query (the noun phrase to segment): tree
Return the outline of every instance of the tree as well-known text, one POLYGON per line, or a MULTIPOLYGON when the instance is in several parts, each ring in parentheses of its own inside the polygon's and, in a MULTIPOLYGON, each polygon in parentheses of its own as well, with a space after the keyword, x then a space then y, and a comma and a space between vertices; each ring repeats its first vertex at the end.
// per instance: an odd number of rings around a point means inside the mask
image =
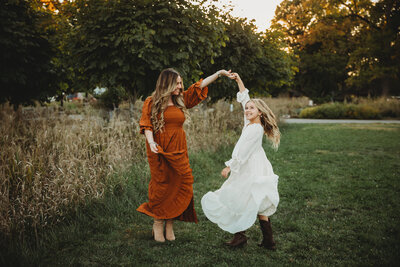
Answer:
POLYGON ((345 98, 348 94, 365 95, 370 94, 375 95, 391 90, 382 88, 398 83, 399 64, 398 55, 398 40, 398 22, 399 6, 398 1, 382 0, 375 4, 369 0, 357 0, 353 1, 339 0, 284 0, 277 9, 273 24, 274 28, 280 28, 285 33, 287 41, 292 51, 298 58, 299 71, 295 80, 295 88, 302 93, 321 101, 345 98), (375 87, 375 91, 370 90, 375 87), (381 86, 377 86, 380 82, 381 86))
POLYGON ((313 0, 299 1, 283 1, 277 9, 273 24, 273 28, 278 28, 286 34, 286 39, 292 51, 298 59, 298 72, 295 78, 295 90, 314 99, 315 101, 320 102, 339 98, 346 94, 346 90, 345 81, 347 77, 347 64, 349 56, 348 53, 352 46, 351 33, 353 26, 350 18, 346 18, 341 14, 341 10, 333 1, 323 0, 313 0))
POLYGON ((6 0, 0 2, 0 47, 1 51, 0 84, 1 88, 0 97, 0 103, 8 101, 16 107, 20 104, 31 104, 33 100, 46 101, 48 97, 53 95, 57 84, 57 71, 52 60, 55 54, 55 50, 49 40, 50 36, 54 33, 48 24, 52 22, 51 14, 35 6, 35 2, 20 0, 6 0))
POLYGON ((68 38, 66 48, 81 76, 86 78, 87 84, 93 88, 98 85, 113 88, 125 88, 134 99, 150 94, 154 89, 156 80, 161 70, 167 67, 174 67, 180 71, 184 79, 191 82, 198 79, 203 74, 199 64, 207 59, 210 63, 218 55, 225 38, 222 25, 211 11, 206 12, 202 7, 183 0, 160 1, 134 0, 78 0, 68 4, 76 11, 70 19, 72 31, 68 38))
MULTIPOLYGON (((230 69, 239 73, 246 84, 253 94, 264 95, 277 95, 287 90, 287 86, 291 83, 294 73, 292 66, 292 62, 288 54, 281 49, 282 45, 278 31, 272 32, 268 31, 264 33, 259 33, 255 31, 255 25, 245 19, 235 18, 226 14, 222 17, 225 27, 225 32, 228 38, 221 50, 221 55, 215 58, 215 64, 210 66, 208 61, 203 63, 203 69, 207 70, 206 74, 210 74, 222 68, 230 69)), ((224 98, 232 99, 236 94, 236 90, 231 89, 237 86, 227 79, 218 80, 213 87, 215 88, 209 93, 213 100, 224 98)))
POLYGON ((358 40, 357 45, 349 58, 350 74, 346 81, 348 85, 358 91, 363 90, 364 95, 370 95, 375 96, 377 95, 400 94, 400 37, 399 33, 400 25, 400 5, 399 1, 391 0, 384 0, 378 2, 370 7, 369 12, 370 15, 366 18, 360 18, 364 23, 362 28, 357 32, 356 36, 358 40))

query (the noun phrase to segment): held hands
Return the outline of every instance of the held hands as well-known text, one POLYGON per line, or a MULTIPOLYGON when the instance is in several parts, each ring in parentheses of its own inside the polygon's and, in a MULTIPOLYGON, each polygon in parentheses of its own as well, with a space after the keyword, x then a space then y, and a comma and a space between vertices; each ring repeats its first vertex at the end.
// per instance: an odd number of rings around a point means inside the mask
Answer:
POLYGON ((238 73, 232 73, 228 76, 229 78, 234 80, 238 83, 242 82, 242 81, 238 73))
POLYGON ((225 76, 230 77, 231 73, 231 70, 228 71, 224 70, 220 70, 217 72, 218 76, 218 77, 223 76, 225 76))
POLYGON ((230 167, 228 167, 230 166, 226 167, 221 171, 221 175, 225 178, 227 178, 230 171, 230 167))
POLYGON ((224 70, 220 70, 217 72, 218 76, 219 77, 223 76, 227 76, 227 77, 234 80, 239 83, 240 81, 241 83, 241 79, 238 73, 232 73, 230 69, 229 71, 224 70))

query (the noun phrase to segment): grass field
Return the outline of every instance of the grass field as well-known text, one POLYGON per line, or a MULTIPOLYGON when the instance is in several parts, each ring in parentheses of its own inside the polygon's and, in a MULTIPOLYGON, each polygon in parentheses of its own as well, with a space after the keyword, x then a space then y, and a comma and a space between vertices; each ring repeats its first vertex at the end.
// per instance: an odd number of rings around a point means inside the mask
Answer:
POLYGON ((200 205, 200 199, 207 191, 217 189, 225 181, 219 175, 225 160, 229 159, 233 147, 222 147, 216 152, 201 151, 189 155, 195 179, 195 204, 199 219, 199 224, 175 223, 176 241, 159 244, 151 239, 151 218, 136 212, 135 208, 147 198, 147 183, 149 178, 147 163, 136 165, 123 175, 113 179, 126 179, 128 187, 115 186, 112 192, 108 192, 103 199, 99 199, 79 208, 61 224, 46 231, 38 240, 38 246, 30 242, 12 242, 1 252, 0 265, 42 265, 46 266, 87 265, 107 266, 111 265, 164 266, 260 266, 305 265, 322 266, 345 265, 374 266, 378 265, 395 266, 400 260, 400 126, 375 124, 367 125, 285 125, 281 127, 282 135, 281 146, 276 153, 265 144, 266 152, 274 168, 275 173, 280 176, 279 189, 281 200, 277 211, 271 218, 278 251, 271 252, 258 247, 261 236, 258 223, 248 230, 249 244, 242 249, 231 250, 222 244, 232 236, 224 232, 205 218, 200 205))

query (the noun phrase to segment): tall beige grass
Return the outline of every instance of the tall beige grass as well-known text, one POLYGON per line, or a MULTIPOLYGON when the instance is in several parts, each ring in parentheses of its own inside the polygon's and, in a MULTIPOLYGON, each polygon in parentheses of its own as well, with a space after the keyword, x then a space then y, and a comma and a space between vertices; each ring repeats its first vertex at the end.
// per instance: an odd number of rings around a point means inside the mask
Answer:
MULTIPOLYGON (((142 101, 137 101, 133 113, 128 109, 121 111, 119 116, 115 116, 110 120, 103 120, 104 113, 87 107, 82 107, 69 116, 59 112, 58 108, 35 108, 14 110, 8 105, 0 106, 0 232, 4 234, 34 232, 60 220, 73 208, 88 199, 101 198, 113 183, 112 178, 115 173, 122 172, 134 164, 146 162, 146 157, 144 136, 140 135, 138 122, 141 114, 142 101)), ((191 122, 185 125, 189 151, 193 152, 203 149, 211 150, 221 146, 235 143, 243 126, 243 110, 237 102, 233 102, 233 112, 230 111, 230 102, 220 101, 212 105, 201 104, 190 110, 191 122)), ((303 104, 290 99, 279 100, 265 99, 277 116, 287 114, 303 104)))
POLYGON ((262 98, 267 104, 271 109, 277 117, 285 116, 287 115, 291 117, 297 117, 299 114, 301 109, 305 107, 309 104, 309 98, 307 97, 290 98, 288 97, 280 97, 278 98, 262 98))
POLYGON ((358 104, 368 106, 369 106, 378 110, 379 114, 384 118, 400 118, 400 100, 395 98, 384 97, 381 97, 377 98, 354 98, 351 103, 358 104))
POLYGON ((9 233, 14 232, 23 233, 27 227, 37 230, 62 218, 66 211, 88 198, 101 198, 105 191, 110 177, 116 170, 122 169, 136 160, 143 159, 145 154, 141 138, 137 138, 137 125, 135 121, 125 122, 114 120, 106 124, 90 116, 85 117, 81 120, 71 119, 64 115, 53 114, 49 115, 45 112, 41 112, 39 108, 35 110, 35 116, 25 115, 21 109, 15 112, 8 106, 3 106, 0 112, 0 145, 1 149, 0 164, 0 229, 2 233, 9 233))

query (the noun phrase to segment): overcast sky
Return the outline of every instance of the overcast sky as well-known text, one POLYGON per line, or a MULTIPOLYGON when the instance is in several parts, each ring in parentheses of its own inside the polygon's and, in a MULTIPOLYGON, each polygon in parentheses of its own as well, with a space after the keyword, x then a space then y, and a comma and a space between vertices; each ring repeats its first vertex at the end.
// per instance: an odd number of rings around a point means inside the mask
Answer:
POLYGON ((230 2, 234 7, 232 13, 232 15, 239 17, 246 17, 250 19, 255 19, 255 23, 259 30, 259 31, 263 31, 269 27, 270 23, 274 16, 275 10, 282 0, 220 0, 217 5, 221 7, 223 4, 227 4, 230 2))

